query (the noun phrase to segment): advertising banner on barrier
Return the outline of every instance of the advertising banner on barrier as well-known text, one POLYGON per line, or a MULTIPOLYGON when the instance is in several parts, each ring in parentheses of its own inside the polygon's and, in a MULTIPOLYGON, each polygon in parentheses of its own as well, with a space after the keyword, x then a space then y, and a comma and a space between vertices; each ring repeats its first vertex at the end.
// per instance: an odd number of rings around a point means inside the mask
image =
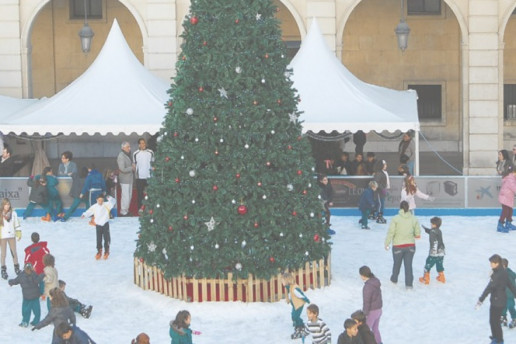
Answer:
MULTIPOLYGON (((27 184, 28 177, 15 177, 11 178, 0 178, 0 198, 9 198, 14 209, 25 209, 29 202, 30 187, 27 184)), ((68 195, 71 187, 72 179, 68 177, 61 177, 57 179, 59 182, 57 186, 64 208, 68 208, 73 203, 73 199, 68 195)), ((81 207, 85 207, 84 206, 81 202, 81 207)))
MULTIPOLYGON (((416 198, 416 204, 422 208, 497 208, 500 206, 498 202, 498 194, 501 182, 501 177, 477 177, 449 176, 417 176, 416 181, 419 190, 424 193, 435 198, 433 202, 422 199, 416 198)), ((372 178, 367 176, 363 177, 336 177, 330 176, 330 181, 334 191, 334 198, 333 202, 335 207, 350 208, 354 208, 358 207, 359 200, 362 193, 372 178)), ((386 204, 386 208, 398 208, 401 197, 401 190, 403 183, 403 177, 399 176, 390 176, 390 188, 387 193, 386 204)))

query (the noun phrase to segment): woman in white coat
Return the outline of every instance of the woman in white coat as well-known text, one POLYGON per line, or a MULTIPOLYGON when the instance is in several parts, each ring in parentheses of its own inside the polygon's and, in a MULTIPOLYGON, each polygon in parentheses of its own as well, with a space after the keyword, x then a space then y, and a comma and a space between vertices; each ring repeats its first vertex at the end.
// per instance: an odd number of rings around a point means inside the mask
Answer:
POLYGON ((5 260, 6 262, 7 245, 8 245, 13 258, 14 268, 16 274, 20 273, 16 247, 16 238, 19 242, 21 238, 21 227, 16 212, 13 210, 9 199, 5 198, 1 201, 0 208, 1 212, 0 221, 0 246, 1 268, 1 277, 6 280, 8 277, 5 260))

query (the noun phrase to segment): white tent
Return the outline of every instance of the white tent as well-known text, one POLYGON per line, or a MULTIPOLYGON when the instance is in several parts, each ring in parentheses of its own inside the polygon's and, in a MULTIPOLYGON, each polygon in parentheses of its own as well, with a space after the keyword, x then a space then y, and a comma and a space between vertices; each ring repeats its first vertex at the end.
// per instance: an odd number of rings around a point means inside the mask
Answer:
POLYGON ((414 90, 399 91, 365 83, 354 76, 337 58, 327 45, 317 23, 314 19, 307 35, 303 41, 300 49, 289 66, 293 71, 291 78, 301 98, 298 108, 302 113, 299 120, 303 122, 303 131, 325 131, 329 133, 335 130, 339 132, 349 131, 354 132, 359 130, 368 131, 397 131, 419 130, 419 125, 417 109, 417 94, 414 90))
POLYGON ((91 66, 76 80, 51 98, 42 100, 16 113, 5 124, 1 123, 1 130, 5 133, 12 132, 16 134, 25 133, 29 135, 37 134, 75 134, 80 135, 84 133, 92 135, 96 133, 103 135, 109 134, 154 133, 158 132, 166 114, 165 104, 169 97, 166 91, 171 87, 168 83, 153 75, 139 62, 130 49, 115 18, 115 20, 103 48, 91 66))
MULTIPOLYGON (((316 133, 322 131, 329 133, 336 131, 340 133, 347 131, 354 132, 361 130, 365 132, 374 131, 388 131, 393 132, 399 130, 404 132, 409 130, 420 131, 417 108, 417 93, 413 90, 399 91, 366 83, 358 79, 348 70, 328 47, 315 19, 313 19, 309 32, 303 41, 300 49, 289 66, 293 71, 291 78, 294 88, 298 91, 301 101, 298 105, 298 110, 303 111, 298 120, 302 121, 303 132, 311 131, 316 133)), ((415 138, 416 152, 419 151, 419 139, 417 134, 415 138)), ((417 174, 419 156, 417 152, 415 170, 417 174)))

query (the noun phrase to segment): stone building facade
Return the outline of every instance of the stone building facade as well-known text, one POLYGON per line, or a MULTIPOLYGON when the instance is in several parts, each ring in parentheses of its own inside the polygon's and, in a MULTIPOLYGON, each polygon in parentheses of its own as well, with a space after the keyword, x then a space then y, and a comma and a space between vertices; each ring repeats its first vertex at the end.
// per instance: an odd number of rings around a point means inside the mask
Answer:
MULTIPOLYGON (((438 151, 460 152, 463 156, 464 174, 474 175, 493 174, 493 164, 499 149, 510 149, 516 142, 516 18, 513 14, 516 7, 516 0, 274 0, 279 8, 277 16, 280 21, 284 40, 293 53, 306 34, 312 18, 316 18, 330 46, 350 71, 366 82, 396 89, 416 88, 420 97, 421 131, 438 151), (403 52, 398 48, 394 30, 401 16, 405 17, 411 30, 407 49, 403 52)), ((23 98, 51 96, 63 89, 85 71, 98 54, 113 22, 116 17, 131 48, 139 60, 154 74, 166 80, 172 78, 181 43, 182 22, 189 9, 189 0, 1 0, 0 5, 0 94, 23 98), (84 1, 90 10, 88 21, 95 34, 90 54, 82 54, 77 33, 83 25, 84 1)))

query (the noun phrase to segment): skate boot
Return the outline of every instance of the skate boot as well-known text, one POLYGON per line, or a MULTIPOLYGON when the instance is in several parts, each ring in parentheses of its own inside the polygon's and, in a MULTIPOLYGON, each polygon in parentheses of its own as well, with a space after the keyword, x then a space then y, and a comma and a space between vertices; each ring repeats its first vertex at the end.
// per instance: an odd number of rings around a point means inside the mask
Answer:
POLYGON ((507 317, 505 315, 500 317, 500 321, 502 325, 502 326, 506 326, 508 325, 507 321, 507 317))
POLYGON ((424 284, 427 285, 429 284, 430 280, 430 272, 424 272, 424 276, 419 278, 419 281, 424 284))
POLYGON ((381 224, 385 224, 387 222, 385 218, 384 218, 382 213, 379 213, 377 218, 376 221, 377 223, 381 224))
POLYGON ((20 268, 19 264, 14 264, 14 270, 17 276, 18 275, 19 275, 21 271, 20 268))
POLYGON ((95 258, 96 260, 100 260, 102 256, 102 249, 100 249, 95 256, 95 258))
POLYGON ((505 227, 508 230, 516 230, 516 225, 515 227, 512 223, 512 221, 506 220, 505 227))
POLYGON ((361 227, 361 229, 368 230, 370 230, 370 226, 369 228, 368 226, 363 224, 361 227))
POLYGON ((504 226, 503 222, 500 222, 499 220, 497 227, 497 232, 506 233, 510 232, 509 231, 509 229, 504 226))
POLYGON ((368 216, 368 220, 376 220, 377 217, 376 216, 374 213, 370 213, 368 216))
POLYGON ((92 311, 92 307, 91 305, 87 307, 84 305, 82 305, 79 313, 85 318, 88 319, 90 316, 92 311))
POLYGON ((1 275, 2 279, 6 280, 8 279, 8 275, 6 271, 6 266, 2 266, 1 269, 1 275))
POLYGON ((301 332, 299 328, 296 328, 294 332, 291 336, 291 339, 297 339, 302 337, 302 336, 301 332))
POLYGON ((516 319, 512 319, 512 320, 509 324, 509 328, 512 329, 516 327, 516 319))
POLYGON ((106 250, 103 257, 104 260, 107 260, 109 256, 109 251, 106 250))
POLYGON ((444 272, 439 272, 439 274, 436 278, 436 280, 444 284, 446 281, 445 277, 444 272))

